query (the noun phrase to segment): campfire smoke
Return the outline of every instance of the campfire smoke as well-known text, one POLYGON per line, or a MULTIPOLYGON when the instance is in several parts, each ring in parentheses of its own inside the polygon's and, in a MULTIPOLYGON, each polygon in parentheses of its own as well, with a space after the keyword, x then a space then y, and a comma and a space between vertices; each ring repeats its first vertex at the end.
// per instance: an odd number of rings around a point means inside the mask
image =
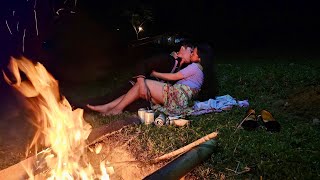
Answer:
MULTIPOLYGON (((71 106, 65 97, 60 95, 58 82, 46 69, 41 63, 35 63, 23 57, 19 59, 11 58, 8 67, 16 81, 11 80, 3 71, 5 81, 27 98, 31 102, 29 107, 34 114, 34 118, 32 122, 37 128, 35 135, 27 151, 34 150, 37 155, 39 146, 42 149, 48 148, 40 154, 42 155, 37 157, 39 162, 43 162, 49 169, 45 175, 45 179, 109 179, 104 161, 100 164, 101 172, 99 175, 95 173, 92 166, 87 162, 85 157, 86 147, 86 141, 92 129, 91 125, 83 119, 83 109, 77 109, 73 110, 71 106), (23 79, 21 73, 26 75, 26 80, 23 79)), ((35 176, 30 169, 26 169, 31 179, 35 176)))

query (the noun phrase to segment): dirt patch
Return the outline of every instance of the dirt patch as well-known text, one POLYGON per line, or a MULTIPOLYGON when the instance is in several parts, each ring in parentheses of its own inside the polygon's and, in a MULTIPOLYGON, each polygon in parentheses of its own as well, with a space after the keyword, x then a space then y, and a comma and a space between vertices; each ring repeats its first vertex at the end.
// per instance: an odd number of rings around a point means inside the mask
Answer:
POLYGON ((96 155, 95 151, 88 151, 88 157, 90 162, 93 166, 96 172, 100 172, 99 167, 101 161, 104 160, 109 162, 111 167, 113 167, 114 173, 110 174, 110 179, 117 180, 129 179, 132 180, 139 180, 145 177, 158 169, 164 165, 160 164, 149 165, 145 163, 148 159, 149 156, 147 151, 141 152, 142 148, 138 147, 136 142, 137 138, 137 134, 129 135, 124 135, 119 133, 108 137, 91 147, 94 150, 96 146, 102 145, 102 149, 100 153, 96 155))
POLYGON ((285 109, 289 112, 298 116, 309 119, 318 118, 320 118, 320 85, 316 86, 309 86, 299 90, 289 96, 287 101, 285 104, 285 109))

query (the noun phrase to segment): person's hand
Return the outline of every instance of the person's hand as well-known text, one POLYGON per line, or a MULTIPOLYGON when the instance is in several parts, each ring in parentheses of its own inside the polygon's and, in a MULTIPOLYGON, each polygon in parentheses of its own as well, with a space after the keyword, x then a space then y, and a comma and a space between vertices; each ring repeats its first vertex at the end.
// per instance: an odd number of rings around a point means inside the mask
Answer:
POLYGON ((153 70, 151 74, 149 75, 152 77, 159 78, 159 74, 162 74, 158 72, 153 70))
POLYGON ((155 75, 155 71, 153 70, 150 75, 152 77, 157 77, 155 75))
POLYGON ((174 57, 175 60, 176 58, 177 60, 178 56, 177 52, 173 51, 173 53, 172 51, 170 55, 174 57))

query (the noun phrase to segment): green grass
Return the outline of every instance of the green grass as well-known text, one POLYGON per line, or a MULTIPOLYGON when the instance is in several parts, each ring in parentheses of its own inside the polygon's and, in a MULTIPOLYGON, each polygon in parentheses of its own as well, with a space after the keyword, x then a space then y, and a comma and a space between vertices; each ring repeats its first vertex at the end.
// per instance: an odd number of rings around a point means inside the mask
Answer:
MULTIPOLYGON (((133 131, 142 131, 139 137, 140 147, 147 147, 149 153, 155 156, 170 152, 188 144, 214 131, 219 130, 218 147, 212 157, 190 172, 188 177, 196 177, 200 179, 217 179, 223 177, 230 179, 257 179, 261 178, 266 179, 320 179, 320 155, 319 148, 320 126, 312 124, 312 118, 302 116, 286 109, 285 105, 290 95, 305 87, 320 85, 320 65, 308 61, 292 62, 287 59, 271 59, 262 63, 251 58, 243 58, 247 61, 233 61, 229 59, 218 58, 217 73, 220 85, 220 95, 228 94, 237 99, 241 100, 248 99, 251 107, 255 109, 258 113, 263 109, 270 111, 281 125, 281 133, 270 133, 262 128, 255 131, 236 130, 236 126, 244 116, 247 108, 234 107, 228 111, 197 116, 191 116, 187 118, 194 121, 190 126, 181 128, 164 126, 160 127, 140 125, 131 129, 133 131), (242 171, 249 166, 250 172, 237 174, 230 170, 242 171)), ((118 72, 113 77, 84 86, 79 86, 69 95, 74 98, 89 97, 110 92, 118 86, 117 82, 121 82, 130 77, 130 73, 122 74, 118 72), (118 81, 114 81, 115 76, 118 81)), ((97 115, 88 121, 100 124, 107 123, 123 116, 108 117, 108 118, 97 115)))

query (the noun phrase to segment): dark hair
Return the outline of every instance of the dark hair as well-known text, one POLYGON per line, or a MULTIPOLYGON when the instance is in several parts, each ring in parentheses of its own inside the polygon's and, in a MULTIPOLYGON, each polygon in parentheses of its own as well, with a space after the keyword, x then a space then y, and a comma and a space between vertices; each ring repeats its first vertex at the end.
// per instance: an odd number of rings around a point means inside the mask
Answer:
POLYGON ((180 45, 185 47, 185 48, 189 47, 193 49, 195 46, 190 42, 185 42, 180 45))
POLYGON ((185 48, 189 47, 193 49, 195 46, 193 41, 189 40, 185 40, 181 41, 181 42, 177 44, 177 49, 180 49, 181 46, 184 46, 185 48))
POLYGON ((204 81, 200 91, 198 95, 197 100, 202 101, 207 100, 211 98, 215 98, 216 95, 217 97, 218 91, 218 82, 215 69, 214 58, 213 50, 212 46, 207 43, 198 43, 194 46, 198 48, 198 54, 201 60, 200 62, 201 66, 202 64, 204 76, 204 81))

